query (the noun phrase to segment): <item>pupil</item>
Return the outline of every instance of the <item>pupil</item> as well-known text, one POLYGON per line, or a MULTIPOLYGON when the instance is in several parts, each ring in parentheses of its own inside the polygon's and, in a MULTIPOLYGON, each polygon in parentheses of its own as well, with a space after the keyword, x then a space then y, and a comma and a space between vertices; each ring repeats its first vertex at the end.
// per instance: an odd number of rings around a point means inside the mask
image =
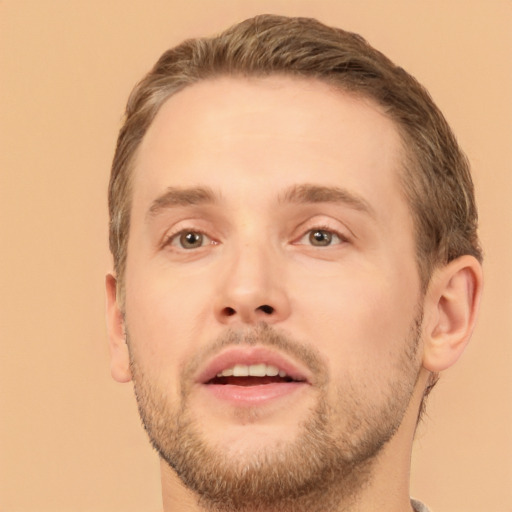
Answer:
POLYGON ((181 236, 181 243, 184 248, 193 248, 200 247, 202 244, 203 237, 201 233, 188 232, 190 233, 186 233, 181 236))
POLYGON ((330 244, 332 238, 331 234, 325 231, 322 231, 319 230, 312 232, 310 236, 310 240, 313 245, 320 246, 326 246, 330 244))

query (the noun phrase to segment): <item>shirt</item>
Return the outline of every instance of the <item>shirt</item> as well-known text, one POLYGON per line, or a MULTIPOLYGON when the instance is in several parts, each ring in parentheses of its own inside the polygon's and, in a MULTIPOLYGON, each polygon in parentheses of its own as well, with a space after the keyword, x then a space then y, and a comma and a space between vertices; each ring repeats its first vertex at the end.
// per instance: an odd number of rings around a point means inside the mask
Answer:
POLYGON ((411 504, 415 511, 416 512, 430 512, 428 508, 424 504, 417 500, 413 499, 411 499, 411 504))

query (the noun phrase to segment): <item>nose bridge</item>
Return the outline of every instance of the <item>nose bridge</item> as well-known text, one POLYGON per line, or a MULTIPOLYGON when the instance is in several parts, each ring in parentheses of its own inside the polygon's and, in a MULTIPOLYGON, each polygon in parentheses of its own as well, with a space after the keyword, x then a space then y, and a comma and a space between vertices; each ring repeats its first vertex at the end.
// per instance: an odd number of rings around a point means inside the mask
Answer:
POLYGON ((225 261, 226 266, 219 284, 219 299, 216 306, 216 314, 223 323, 233 323, 237 322, 252 323, 261 321, 272 322, 284 319, 289 313, 288 299, 280 270, 280 256, 273 246, 266 237, 257 236, 252 229, 252 236, 245 236, 240 238, 237 243, 233 243, 229 249, 229 261, 225 261))
MULTIPOLYGON (((254 295, 263 294, 265 289, 268 289, 272 282, 272 278, 271 274, 275 265, 271 264, 270 248, 265 244, 255 241, 249 242, 242 242, 235 256, 231 274, 233 290, 241 294, 254 295)), ((277 264, 275 257, 273 262, 277 264)))

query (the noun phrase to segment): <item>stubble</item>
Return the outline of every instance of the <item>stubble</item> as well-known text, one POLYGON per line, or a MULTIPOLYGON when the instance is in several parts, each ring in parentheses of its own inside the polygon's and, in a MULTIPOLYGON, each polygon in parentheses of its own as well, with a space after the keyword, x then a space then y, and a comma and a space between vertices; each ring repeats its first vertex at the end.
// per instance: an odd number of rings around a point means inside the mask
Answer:
POLYGON ((355 382, 334 382, 326 366, 314 349, 288 337, 265 324, 241 332, 228 331, 192 360, 183 370, 180 377, 181 391, 179 399, 172 403, 164 390, 142 370, 132 348, 130 352, 132 377, 141 418, 152 444, 162 458, 177 474, 185 486, 197 496, 199 505, 207 512, 331 512, 344 510, 356 502, 360 493, 370 483, 373 464, 384 446, 393 436, 400 425, 412 395, 418 374, 416 358, 421 320, 420 314, 413 323, 403 352, 396 360, 396 371, 387 386, 385 399, 375 408, 363 403, 355 382), (315 405, 303 418, 294 439, 285 440, 243 456, 235 456, 222 447, 213 446, 205 438, 204 429, 208 427, 198 422, 189 406, 191 376, 203 362, 226 346, 243 344, 268 346, 290 355, 305 364, 317 378, 315 405), (335 386, 337 399, 334 403, 328 400, 328 388, 335 386))

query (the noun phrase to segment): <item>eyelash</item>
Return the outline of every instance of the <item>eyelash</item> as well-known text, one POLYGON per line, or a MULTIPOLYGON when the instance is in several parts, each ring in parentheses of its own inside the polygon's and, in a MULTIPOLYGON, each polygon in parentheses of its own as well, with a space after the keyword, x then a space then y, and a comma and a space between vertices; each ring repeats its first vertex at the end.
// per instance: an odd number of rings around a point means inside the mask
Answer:
MULTIPOLYGON (((218 243, 204 231, 200 229, 190 228, 186 228, 173 232, 165 237, 162 243, 162 248, 170 246, 183 235, 188 234, 193 234, 208 238, 209 243, 203 243, 197 247, 185 248, 181 243, 179 249, 186 250, 198 249, 210 245, 217 245, 218 243)), ((324 246, 304 243, 300 245, 308 245, 315 247, 330 247, 334 245, 340 245, 349 241, 348 237, 332 227, 325 225, 319 225, 310 228, 292 242, 295 245, 299 245, 301 240, 315 232, 323 232, 335 236, 340 242, 330 243, 324 246)))
MULTIPOLYGON (((335 236, 339 239, 339 242, 331 244, 324 247, 329 247, 333 245, 338 245, 349 242, 349 238, 345 235, 330 226, 326 225, 318 225, 310 228, 306 231, 298 238, 296 240, 295 244, 297 244, 306 237, 311 234, 315 232, 323 232, 328 233, 335 236)), ((313 247, 322 247, 320 246, 314 246, 313 244, 309 244, 313 247)))
MULTIPOLYGON (((210 242, 202 245, 198 248, 204 247, 206 245, 215 245, 218 243, 202 230, 193 228, 186 228, 173 232, 165 237, 162 243, 162 248, 164 248, 172 245, 174 241, 178 240, 181 235, 190 234, 194 234, 202 236, 208 238, 210 242)), ((191 250, 190 248, 188 249, 182 246, 178 248, 185 250, 191 250)))

